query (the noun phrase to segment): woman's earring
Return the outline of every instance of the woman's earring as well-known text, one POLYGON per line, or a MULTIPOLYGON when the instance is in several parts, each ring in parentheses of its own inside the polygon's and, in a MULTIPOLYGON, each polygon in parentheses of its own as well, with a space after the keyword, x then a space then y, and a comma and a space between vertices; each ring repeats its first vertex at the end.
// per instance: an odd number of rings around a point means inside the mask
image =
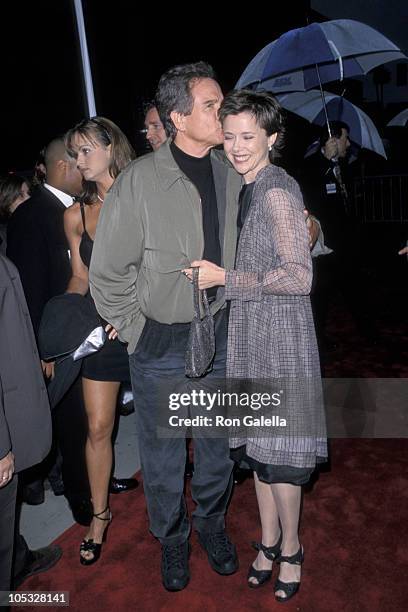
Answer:
POLYGON ((273 150, 272 149, 272 145, 269 145, 268 148, 269 151, 273 150))

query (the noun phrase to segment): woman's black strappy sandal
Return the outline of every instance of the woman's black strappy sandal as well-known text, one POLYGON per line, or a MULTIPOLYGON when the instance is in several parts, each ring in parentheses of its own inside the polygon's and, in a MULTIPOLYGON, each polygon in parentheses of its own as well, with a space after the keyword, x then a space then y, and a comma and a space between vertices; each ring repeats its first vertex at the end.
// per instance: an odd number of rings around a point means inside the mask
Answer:
MULTIPOLYGON (((249 588, 259 588, 271 578, 272 574, 272 570, 258 570, 254 568, 252 564, 249 569, 247 578, 249 588), (250 578, 255 578, 257 582, 250 581, 250 578)), ((279 557, 281 551, 282 533, 281 533, 277 542, 275 545, 268 547, 260 543, 252 542, 252 546, 255 550, 262 551, 264 555, 268 560, 273 561, 279 557)))
MULTIPOLYGON (((84 539, 80 546, 80 563, 83 565, 90 565, 96 562, 99 558, 101 553, 102 543, 95 543, 92 538, 88 540, 84 539), (82 552, 89 552, 93 555, 90 559, 83 556, 82 552)), ((112 516, 110 510, 108 505, 104 510, 92 516, 102 521, 111 521, 112 516), (100 516, 104 514, 108 511, 108 515, 109 516, 105 517, 100 516)), ((103 535, 102 542, 106 540, 107 528, 106 528, 103 535)))
MULTIPOLYGON (((289 583, 283 582, 278 578, 275 583, 274 589, 275 595, 275 599, 279 602, 285 602, 292 598, 298 591, 300 587, 300 582, 291 582, 289 583), (283 591, 285 593, 285 597, 279 596, 275 594, 279 591, 283 591)), ((294 555, 290 556, 286 556, 280 555, 276 558, 276 562, 279 563, 285 562, 294 565, 302 565, 304 558, 303 548, 301 546, 298 551, 294 555)))

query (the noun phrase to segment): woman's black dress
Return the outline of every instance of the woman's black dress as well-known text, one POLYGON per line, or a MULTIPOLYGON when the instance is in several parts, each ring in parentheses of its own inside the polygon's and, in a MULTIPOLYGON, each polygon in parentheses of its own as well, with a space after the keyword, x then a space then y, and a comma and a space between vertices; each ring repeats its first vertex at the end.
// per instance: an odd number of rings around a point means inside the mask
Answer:
MULTIPOLYGON (((104 381, 130 382, 128 355, 125 345, 116 338, 115 340, 106 339, 105 343, 100 350, 86 357, 82 361, 82 376, 91 380, 104 381)), ((86 229, 84 208, 84 204, 81 202, 80 207, 83 225, 83 231, 79 249, 80 256, 85 266, 89 269, 93 246, 93 242, 86 229)), ((102 326, 106 327, 106 322, 101 319, 102 326)), ((87 298, 93 301, 89 291, 87 298)))

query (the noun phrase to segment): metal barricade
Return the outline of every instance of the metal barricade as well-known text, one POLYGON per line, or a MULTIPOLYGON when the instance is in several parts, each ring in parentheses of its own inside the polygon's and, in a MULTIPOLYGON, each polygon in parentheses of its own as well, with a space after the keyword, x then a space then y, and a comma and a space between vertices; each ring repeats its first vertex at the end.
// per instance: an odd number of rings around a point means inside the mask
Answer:
POLYGON ((387 175, 356 177, 353 182, 351 207, 354 211, 354 215, 363 223, 388 222, 404 222, 408 221, 408 174, 398 175, 387 175))

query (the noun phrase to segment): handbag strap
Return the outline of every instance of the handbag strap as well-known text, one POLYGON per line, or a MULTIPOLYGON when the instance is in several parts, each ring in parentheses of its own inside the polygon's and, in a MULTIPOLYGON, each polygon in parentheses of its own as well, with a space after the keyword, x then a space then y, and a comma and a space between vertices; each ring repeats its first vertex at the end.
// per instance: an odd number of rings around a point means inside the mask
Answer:
POLYGON ((201 319, 200 307, 199 303, 200 299, 200 294, 201 292, 204 309, 205 315, 210 315, 210 309, 206 290, 203 290, 200 292, 198 284, 199 274, 199 267, 193 267, 192 270, 193 294, 194 308, 195 316, 201 319))

